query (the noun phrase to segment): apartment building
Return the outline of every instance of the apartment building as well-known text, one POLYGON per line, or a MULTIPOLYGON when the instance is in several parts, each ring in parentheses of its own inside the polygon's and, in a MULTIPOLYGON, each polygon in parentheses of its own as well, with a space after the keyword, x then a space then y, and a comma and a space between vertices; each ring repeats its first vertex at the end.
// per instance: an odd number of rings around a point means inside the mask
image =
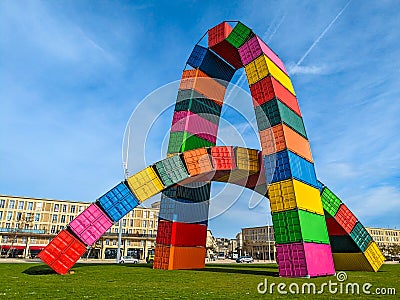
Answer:
MULTIPOLYGON (((50 240, 90 204, 83 202, 36 198, 0 195, 0 253, 2 257, 8 256, 23 257, 34 257, 48 244, 50 240)), ((121 224, 122 240, 121 250, 123 255, 131 255, 143 259, 147 256, 148 251, 154 249, 157 231, 159 208, 155 202, 151 208, 137 207, 125 216, 120 224, 114 224, 92 248, 85 254, 93 258, 111 259, 117 257, 118 235, 121 224)))
POLYGON ((236 242, 241 248, 237 250, 243 254, 250 255, 255 259, 264 260, 274 260, 276 251, 275 244, 273 226, 267 226, 254 227, 248 228, 242 228, 241 236, 240 234, 236 235, 241 239, 236 242))
POLYGON ((400 251, 397 249, 400 249, 400 230, 398 229, 378 228, 366 227, 366 229, 372 237, 382 251, 384 255, 388 257, 392 256, 400 258, 400 251))

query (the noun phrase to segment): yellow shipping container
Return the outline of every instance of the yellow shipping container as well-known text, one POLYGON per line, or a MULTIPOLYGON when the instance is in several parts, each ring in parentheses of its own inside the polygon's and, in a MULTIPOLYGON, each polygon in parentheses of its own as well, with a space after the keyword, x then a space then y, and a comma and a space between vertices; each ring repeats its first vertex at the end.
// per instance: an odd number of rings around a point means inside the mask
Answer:
POLYGON ((238 181, 251 175, 249 171, 247 170, 241 170, 235 169, 237 170, 233 170, 227 174, 214 180, 214 181, 223 182, 228 182, 233 183, 238 181))
POLYGON ((239 147, 237 147, 235 152, 236 156, 236 162, 237 168, 241 170, 245 170, 249 172, 248 174, 251 175, 255 173, 259 172, 260 168, 259 161, 258 157, 259 153, 257 150, 239 147))
MULTIPOLYGON (((264 78, 270 74, 288 90, 294 95, 296 95, 291 81, 289 77, 266 56, 262 55, 255 60, 254 59, 254 64, 253 68, 255 68, 258 77, 254 82, 254 74, 252 78, 253 79, 254 83, 264 78)), ((253 69, 252 72, 254 73, 253 69)))
POLYGON ((256 68, 255 61, 253 61, 248 64, 248 65, 245 66, 245 70, 247 77, 249 85, 251 85, 255 83, 261 79, 262 78, 259 78, 256 68))
POLYGON ((374 271, 373 267, 371 265, 363 253, 333 253, 333 258, 334 262, 335 270, 340 271, 347 271, 345 270, 354 271, 374 271))
POLYGON ((288 210, 298 208, 321 215, 324 215, 322 204, 320 196, 319 190, 306 184, 296 180, 291 179, 275 183, 268 186, 268 197, 270 201, 271 212, 276 212, 288 210))
POLYGON ((378 247, 376 243, 372 241, 367 248, 364 253, 365 256, 374 270, 376 273, 382 265, 385 260, 385 258, 381 251, 378 247))
POLYGON ((137 173, 127 179, 128 184, 130 188, 137 198, 138 200, 142 202, 160 192, 164 189, 164 186, 152 167, 149 166, 137 173))

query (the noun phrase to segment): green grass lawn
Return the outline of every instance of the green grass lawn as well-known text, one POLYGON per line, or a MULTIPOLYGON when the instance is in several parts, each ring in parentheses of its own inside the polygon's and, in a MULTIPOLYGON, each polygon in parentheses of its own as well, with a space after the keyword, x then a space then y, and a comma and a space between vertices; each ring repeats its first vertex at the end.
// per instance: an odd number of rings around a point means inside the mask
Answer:
POLYGON ((188 299, 210 299, 219 298, 223 299, 258 298, 270 299, 290 297, 294 299, 314 298, 333 299, 343 298, 354 299, 393 299, 399 297, 400 289, 399 277, 400 273, 400 264, 392 265, 384 265, 378 273, 347 271, 348 278, 345 283, 352 282, 364 284, 368 282, 372 284, 370 291, 374 292, 376 288, 396 288, 397 296, 390 296, 364 295, 361 290, 360 295, 330 294, 326 288, 325 293, 320 295, 280 295, 275 287, 273 294, 258 294, 257 285, 267 279, 268 284, 273 283, 278 284, 282 282, 287 284, 296 283, 301 287, 302 283, 315 283, 318 289, 322 283, 330 281, 337 282, 335 276, 309 279, 301 278, 292 279, 277 277, 278 270, 276 264, 211 264, 200 270, 190 270, 168 271, 151 269, 151 265, 141 264, 137 265, 129 264, 120 265, 112 264, 78 264, 72 269, 75 273, 63 276, 55 274, 50 268, 43 264, 1 263, 0 268, 1 281, 0 286, 0 299, 47 299, 51 298, 64 299, 102 299, 106 298, 125 299, 143 298, 152 299, 156 298, 171 299, 183 298, 188 299))

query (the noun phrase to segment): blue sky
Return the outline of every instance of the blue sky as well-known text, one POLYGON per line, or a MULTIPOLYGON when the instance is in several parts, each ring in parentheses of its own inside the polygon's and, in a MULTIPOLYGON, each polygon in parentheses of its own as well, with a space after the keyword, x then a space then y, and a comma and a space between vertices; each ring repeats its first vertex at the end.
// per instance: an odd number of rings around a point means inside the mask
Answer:
MULTIPOLYGON (((345 1, 194 1, 190 2, 168 1, 147 2, 129 1, 0 1, 0 113, 1 145, 0 194, 86 201, 91 202, 123 179, 121 151, 125 127, 133 111, 149 94, 163 86, 179 79, 187 58, 195 44, 206 31, 223 20, 241 20, 261 36, 282 59, 288 68, 297 94, 313 152, 317 174, 356 214, 366 226, 399 227, 400 181, 400 46, 400 20, 394 12, 400 10, 398 1, 345 1)), ((248 209, 250 193, 245 191, 228 211, 229 199, 241 192, 234 187, 218 184, 213 187, 214 198, 211 204, 211 212, 226 211, 209 222, 215 236, 234 237, 241 227, 263 225, 271 220, 267 200, 252 209, 248 209)), ((166 133, 171 122, 176 82, 168 95, 156 92, 150 97, 159 101, 143 107, 138 124, 154 121, 154 115, 159 116, 147 138, 145 151, 139 139, 130 143, 139 150, 131 171, 139 170, 165 155, 166 133)), ((251 101, 232 101, 224 111, 225 122, 220 129, 220 143, 241 142, 241 134, 245 134, 246 146, 257 147, 257 138, 236 115, 235 109, 251 113, 251 101), (239 127, 238 135, 232 128, 239 127)), ((241 79, 239 72, 234 80, 241 79)))

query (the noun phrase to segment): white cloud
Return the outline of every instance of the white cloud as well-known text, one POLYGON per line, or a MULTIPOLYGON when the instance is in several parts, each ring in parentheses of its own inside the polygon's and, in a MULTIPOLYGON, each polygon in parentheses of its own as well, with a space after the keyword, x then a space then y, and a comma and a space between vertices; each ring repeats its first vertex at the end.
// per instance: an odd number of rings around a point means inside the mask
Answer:
POLYGON ((319 75, 326 74, 328 73, 328 69, 324 66, 302 66, 296 65, 292 63, 293 64, 288 64, 288 73, 291 75, 302 74, 306 74, 319 75))

